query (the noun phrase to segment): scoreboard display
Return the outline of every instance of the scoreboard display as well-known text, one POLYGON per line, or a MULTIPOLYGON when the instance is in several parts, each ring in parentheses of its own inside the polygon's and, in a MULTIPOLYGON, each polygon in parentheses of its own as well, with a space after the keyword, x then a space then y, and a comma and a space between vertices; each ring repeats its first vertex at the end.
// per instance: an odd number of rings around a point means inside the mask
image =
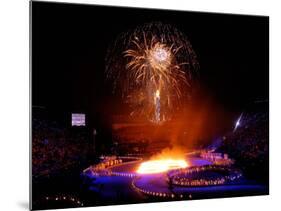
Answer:
POLYGON ((85 114, 79 113, 72 113, 72 126, 86 126, 85 114))

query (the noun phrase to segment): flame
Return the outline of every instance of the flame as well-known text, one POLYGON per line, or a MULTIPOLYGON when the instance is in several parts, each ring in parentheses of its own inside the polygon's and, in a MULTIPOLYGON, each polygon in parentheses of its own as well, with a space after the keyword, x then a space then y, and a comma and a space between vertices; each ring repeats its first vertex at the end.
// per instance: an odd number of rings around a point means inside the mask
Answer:
POLYGON ((149 174, 165 172, 169 170, 183 168, 189 167, 188 166, 187 162, 183 159, 160 159, 158 160, 152 160, 141 163, 141 164, 137 170, 137 173, 144 174, 149 174))
POLYGON ((158 90, 157 89, 155 94, 156 98, 160 98, 160 91, 158 90))

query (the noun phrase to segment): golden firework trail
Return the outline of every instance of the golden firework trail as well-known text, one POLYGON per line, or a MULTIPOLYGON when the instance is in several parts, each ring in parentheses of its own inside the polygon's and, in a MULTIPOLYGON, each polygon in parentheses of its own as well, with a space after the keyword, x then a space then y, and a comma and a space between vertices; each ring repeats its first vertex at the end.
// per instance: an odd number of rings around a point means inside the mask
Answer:
POLYGON ((106 66, 107 78, 112 81, 114 91, 119 91, 122 95, 129 103, 133 109, 132 114, 137 113, 141 115, 145 114, 150 120, 154 112, 155 108, 154 99, 154 95, 157 89, 161 92, 161 115, 167 117, 173 108, 178 108, 182 101, 183 96, 187 95, 190 89, 192 76, 199 67, 196 57, 191 45, 185 35, 174 27, 168 24, 158 23, 150 23, 137 27, 136 29, 120 35, 108 53, 106 61, 106 66))

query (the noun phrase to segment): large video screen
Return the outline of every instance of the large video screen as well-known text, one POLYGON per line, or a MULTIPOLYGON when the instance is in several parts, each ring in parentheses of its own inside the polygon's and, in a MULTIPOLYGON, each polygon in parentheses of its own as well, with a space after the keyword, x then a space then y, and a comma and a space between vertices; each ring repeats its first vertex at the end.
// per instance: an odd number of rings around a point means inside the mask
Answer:
POLYGON ((72 113, 72 118, 71 122, 72 126, 86 126, 85 115, 86 114, 78 113, 72 113))

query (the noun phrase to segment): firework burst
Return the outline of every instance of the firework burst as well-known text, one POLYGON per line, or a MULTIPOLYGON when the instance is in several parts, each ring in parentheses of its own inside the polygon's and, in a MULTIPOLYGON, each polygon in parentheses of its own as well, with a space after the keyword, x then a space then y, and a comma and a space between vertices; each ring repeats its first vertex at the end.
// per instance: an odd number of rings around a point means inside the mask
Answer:
POLYGON ((156 92, 161 93, 161 101, 159 105, 161 109, 160 119, 167 119, 171 110, 180 106, 182 101, 182 96, 188 95, 191 85, 192 74, 199 68, 195 53, 185 35, 170 25, 159 23, 149 23, 139 27, 132 31, 130 31, 119 36, 114 45, 109 51, 106 61, 106 68, 107 76, 113 83, 113 91, 117 90, 121 91, 122 97, 126 99, 133 108, 132 114, 137 113, 141 115, 145 115, 152 120, 155 113, 155 102, 154 97, 156 92))

